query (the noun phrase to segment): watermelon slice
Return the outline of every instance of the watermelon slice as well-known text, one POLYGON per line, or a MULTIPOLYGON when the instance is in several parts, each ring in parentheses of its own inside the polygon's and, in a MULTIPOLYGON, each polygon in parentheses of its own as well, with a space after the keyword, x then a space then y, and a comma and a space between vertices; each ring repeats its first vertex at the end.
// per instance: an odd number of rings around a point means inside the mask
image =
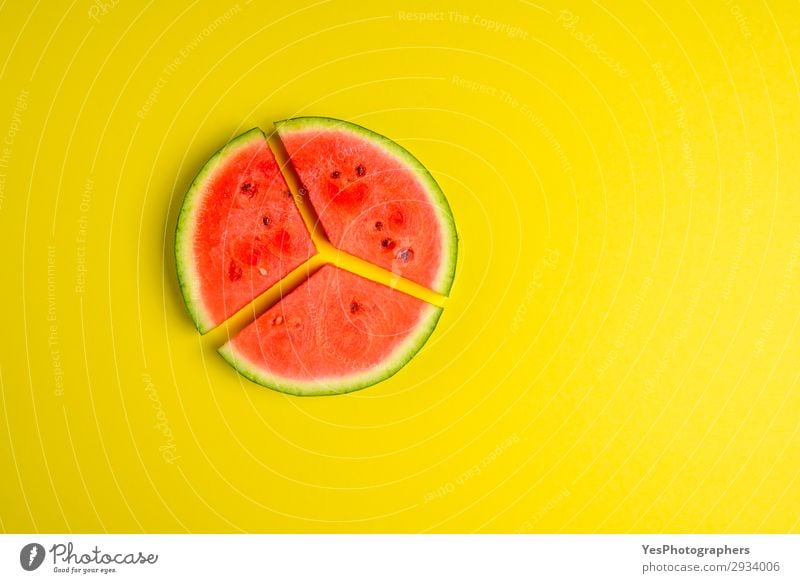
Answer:
POLYGON ((257 383, 285 392, 298 395, 317 395, 346 393, 366 387, 391 376, 415 355, 435 328, 442 309, 380 284, 326 264, 304 282, 218 350, 225 359, 243 375, 257 383))
MULTIPOLYGON (((305 117, 276 122, 277 130, 301 183, 300 196, 307 196, 332 246, 443 294, 448 294, 453 280, 457 249, 456 231, 449 205, 433 177, 411 154, 392 141, 360 126, 334 119, 305 117)), ((295 395, 338 394, 358 390, 392 376, 419 351, 436 326, 443 308, 327 263, 222 346, 218 351, 240 374, 264 386, 295 395)), ((183 296, 198 329, 203 333, 216 326, 252 301, 314 255, 317 249, 298 209, 262 131, 255 128, 234 139, 210 159, 193 182, 183 202, 176 231, 176 263, 183 296)), ((328 244, 321 247, 320 263, 333 261, 328 244)))
POLYGON ((457 238, 451 210, 439 186, 424 166, 406 150, 386 137, 349 122, 324 117, 301 117, 276 122, 277 132, 305 189, 328 239, 337 248, 382 267, 442 294, 449 292, 453 279, 456 260, 457 238))
POLYGON ((185 302, 199 331, 205 332, 223 322, 314 254, 315 248, 278 165, 262 131, 256 127, 231 141, 211 158, 196 177, 185 197, 177 225, 175 248, 178 277, 185 302))

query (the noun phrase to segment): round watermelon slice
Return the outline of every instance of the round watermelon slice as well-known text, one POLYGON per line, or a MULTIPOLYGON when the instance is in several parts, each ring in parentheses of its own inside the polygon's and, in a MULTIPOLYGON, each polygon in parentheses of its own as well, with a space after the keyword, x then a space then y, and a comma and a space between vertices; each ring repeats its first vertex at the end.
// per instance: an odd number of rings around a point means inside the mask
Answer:
MULTIPOLYGON (((178 221, 176 240, 177 270, 186 305, 201 333, 221 323, 276 283, 283 289, 285 276, 316 253, 314 238, 321 236, 310 223, 315 212, 332 246, 445 296, 452 287, 458 240, 450 208, 437 183, 417 159, 389 139, 354 124, 329 118, 303 117, 275 123, 295 174, 300 180, 299 195, 313 208, 311 214, 301 215, 262 131, 254 129, 236 138, 210 159, 187 192, 178 221)), ((218 351, 242 375, 261 385, 294 395, 322 395, 346 393, 366 387, 393 375, 420 350, 438 323, 442 308, 338 266, 325 264, 222 346, 218 351)), ((340 261, 327 255, 330 245, 321 247, 320 262, 340 261)))
POLYGON ((417 353, 435 328, 442 309, 383 285, 330 265, 325 265, 242 331, 218 351, 242 374, 257 383, 294 395, 321 395, 351 392, 374 384, 394 374, 417 353))
POLYGON ((382 267, 442 294, 448 294, 453 280, 457 249, 457 238, 452 212, 439 186, 425 167, 405 149, 382 135, 352 123, 325 117, 301 117, 276 122, 277 132, 305 189, 328 239, 337 248, 382 267))
POLYGON ((178 277, 185 302, 199 331, 205 332, 223 322, 315 253, 315 248, 273 154, 262 131, 255 128, 235 138, 213 156, 198 174, 184 198, 177 225, 175 248, 178 277))

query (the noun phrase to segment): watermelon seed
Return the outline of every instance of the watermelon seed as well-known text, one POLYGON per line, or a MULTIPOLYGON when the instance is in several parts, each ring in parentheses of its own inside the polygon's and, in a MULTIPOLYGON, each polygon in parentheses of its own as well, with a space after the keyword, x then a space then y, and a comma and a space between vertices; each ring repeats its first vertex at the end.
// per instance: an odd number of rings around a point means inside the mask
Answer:
POLYGON ((259 272, 262 276, 266 276, 268 272, 264 267, 259 267, 259 272))
POLYGON ((234 259, 230 261, 229 268, 229 277, 232 281, 236 281, 242 278, 242 267, 238 266, 234 259))
POLYGON ((336 179, 338 179, 339 178, 341 174, 339 170, 335 170, 330 174, 331 178, 336 179))
POLYGON ((395 247, 395 243, 392 239, 386 238, 381 241, 381 246, 386 249, 390 250, 394 248, 395 247))
POLYGON ((376 230, 381 231, 383 227, 383 223, 380 221, 376 221, 374 226, 376 230))
POLYGON ((266 215, 265 214, 262 218, 262 223, 266 226, 268 226, 269 225, 271 221, 269 217, 266 215))
POLYGON ((256 190, 252 182, 244 182, 240 188, 243 194, 247 196, 248 198, 252 198, 255 194, 256 190))
POLYGON ((361 164, 359 164, 356 168, 356 172, 357 176, 361 177, 365 175, 366 171, 365 167, 361 164))
POLYGON ((308 195, 308 191, 304 186, 300 186, 298 189, 298 193, 301 197, 305 197, 308 195))
POLYGON ((291 199, 292 195, 292 194, 290 190, 284 190, 284 195, 291 199))
POLYGON ((283 323, 283 316, 279 315, 273 318, 272 323, 274 325, 279 325, 283 323))
POLYGON ((398 251, 396 258, 404 263, 409 263, 413 259, 414 253, 412 249, 405 248, 398 251))
POLYGON ((354 301, 351 301, 350 306, 350 312, 353 314, 357 313, 361 308, 361 306, 358 302, 354 301))

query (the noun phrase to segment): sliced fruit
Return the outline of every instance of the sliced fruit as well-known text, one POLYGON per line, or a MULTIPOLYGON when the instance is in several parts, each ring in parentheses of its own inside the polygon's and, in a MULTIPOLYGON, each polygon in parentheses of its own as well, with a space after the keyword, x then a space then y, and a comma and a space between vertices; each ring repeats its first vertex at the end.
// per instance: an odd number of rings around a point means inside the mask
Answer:
POLYGON ((453 280, 457 251, 457 235, 450 207, 437 183, 421 163, 405 149, 387 138, 355 124, 325 117, 300 117, 276 122, 277 131, 325 232, 331 243, 338 248, 443 294, 448 294, 453 280))
POLYGON ((208 161, 193 182, 185 197, 177 224, 175 250, 179 283, 188 309, 198 329, 203 333, 224 321, 314 254, 315 249, 279 167, 262 131, 256 128, 244 133, 227 144, 208 161))
POLYGON ((242 374, 257 383, 294 395, 319 395, 344 393, 360 389, 390 377, 417 353, 434 329, 442 309, 393 289, 330 265, 325 265, 218 350, 226 360, 242 374))

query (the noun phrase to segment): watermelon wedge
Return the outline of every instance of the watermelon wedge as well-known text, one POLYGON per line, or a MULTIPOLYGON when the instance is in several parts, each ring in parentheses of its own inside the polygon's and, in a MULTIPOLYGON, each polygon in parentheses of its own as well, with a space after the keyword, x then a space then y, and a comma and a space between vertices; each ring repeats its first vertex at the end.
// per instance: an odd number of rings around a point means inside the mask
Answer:
POLYGON ((226 360, 243 375, 257 383, 294 395, 321 395, 351 392, 371 385, 391 376, 415 355, 433 331, 443 309, 331 265, 325 265, 218 350, 226 360))
POLYGON ((300 117, 276 122, 277 132, 305 189, 328 239, 337 248, 382 267, 442 294, 447 294, 452 284, 456 262, 457 238, 452 212, 441 190, 426 168, 409 152, 388 138, 352 123, 325 117, 300 117))
POLYGON ((273 154, 262 131, 255 128, 235 138, 213 156, 200 171, 185 196, 177 224, 175 248, 178 277, 186 305, 199 331, 205 332, 223 322, 314 254, 315 248, 273 154))
POLYGON ((456 261, 457 237, 451 210, 438 184, 416 158, 391 140, 354 124, 329 118, 305 117, 276 122, 277 133, 289 156, 290 166, 302 183, 298 193, 317 216, 330 245, 319 242, 319 268, 295 288, 283 293, 285 276, 316 254, 319 232, 307 227, 262 130, 252 129, 228 143, 207 162, 187 192, 178 218, 175 248, 178 277, 187 308, 201 334, 218 325, 277 283, 280 299, 218 349, 221 355, 243 376, 269 388, 296 395, 331 395, 359 390, 394 375, 419 351, 436 327, 442 308, 337 266, 341 250, 446 296, 451 289, 456 261))

